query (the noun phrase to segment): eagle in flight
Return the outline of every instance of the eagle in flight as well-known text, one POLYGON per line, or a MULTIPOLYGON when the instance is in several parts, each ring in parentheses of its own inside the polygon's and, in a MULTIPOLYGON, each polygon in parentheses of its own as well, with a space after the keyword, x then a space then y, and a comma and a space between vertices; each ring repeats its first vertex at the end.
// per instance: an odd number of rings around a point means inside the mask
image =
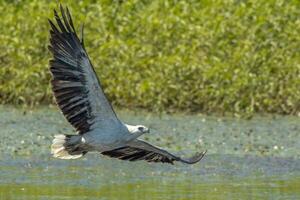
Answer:
POLYGON ((50 27, 50 42, 49 49, 52 54, 52 58, 49 62, 52 77, 51 82, 52 88, 57 104, 65 117, 68 121, 77 131, 78 135, 56 135, 51 146, 51 152, 54 157, 62 159, 75 159, 84 156, 87 152, 94 151, 99 152, 104 155, 124 160, 134 161, 143 160, 150 162, 174 163, 174 161, 179 161, 184 163, 193 164, 201 160, 207 151, 201 152, 190 158, 184 159, 152 145, 138 138, 145 133, 149 133, 149 129, 142 125, 138 125, 134 126, 123 123, 117 116, 102 89, 100 81, 97 76, 84 46, 83 35, 83 27, 81 30, 81 40, 78 36, 75 30, 71 16, 68 7, 64 8, 60 5, 61 17, 54 8, 54 14, 56 23, 49 19, 50 27))

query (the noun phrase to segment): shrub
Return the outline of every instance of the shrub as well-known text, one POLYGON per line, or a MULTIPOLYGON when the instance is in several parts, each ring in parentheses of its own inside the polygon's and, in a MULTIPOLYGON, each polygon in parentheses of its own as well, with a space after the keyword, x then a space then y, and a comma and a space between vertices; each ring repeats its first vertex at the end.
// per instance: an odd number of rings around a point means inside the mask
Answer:
MULTIPOLYGON (((109 98, 115 105, 128 107, 143 108, 154 111, 175 111, 179 110, 224 113, 245 113, 262 112, 288 114, 300 113, 300 2, 295 0, 288 1, 274 0, 267 1, 253 0, 212 0, 192 1, 168 0, 164 1, 156 0, 149 1, 143 0, 91 1, 66 1, 65 5, 69 5, 78 33, 81 21, 85 23, 85 43, 88 52, 109 98)), ((52 9, 58 7, 55 1, 16 1, 1 1, 0 6, 1 25, 0 40, 0 103, 26 104, 53 103, 49 81, 48 62, 50 55, 47 49, 49 26, 46 19, 53 18, 52 9)))

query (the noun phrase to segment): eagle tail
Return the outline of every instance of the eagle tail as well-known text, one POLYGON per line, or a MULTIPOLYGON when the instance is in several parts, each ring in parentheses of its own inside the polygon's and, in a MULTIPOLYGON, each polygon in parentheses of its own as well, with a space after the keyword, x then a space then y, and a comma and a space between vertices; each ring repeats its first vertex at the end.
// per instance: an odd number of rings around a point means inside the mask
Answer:
POLYGON ((53 157, 63 159, 76 159, 81 157, 85 154, 88 152, 82 147, 85 147, 84 146, 81 141, 82 136, 78 135, 65 135, 61 134, 59 135, 55 135, 51 146, 51 152, 53 156, 53 157))

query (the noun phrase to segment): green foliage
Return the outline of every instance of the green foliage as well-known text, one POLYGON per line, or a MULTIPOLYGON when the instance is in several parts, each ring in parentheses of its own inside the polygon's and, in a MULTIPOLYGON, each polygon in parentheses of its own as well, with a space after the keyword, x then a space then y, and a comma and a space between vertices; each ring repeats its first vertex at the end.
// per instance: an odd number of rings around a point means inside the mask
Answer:
MULTIPOLYGON (((109 98, 115 105, 144 108, 157 111, 165 110, 170 111, 180 110, 225 113, 244 113, 263 112, 289 114, 297 114, 300 110, 300 3, 296 0, 287 1, 281 0, 262 1, 258 0, 193 0, 189 1, 171 0, 162 1, 158 0, 88 1, 70 1, 62 2, 69 6, 78 30, 81 22, 85 22, 85 45, 109 98)), ((49 83, 50 75, 47 68, 50 55, 47 49, 49 28, 46 18, 53 18, 52 8, 57 8, 57 2, 44 0, 16 1, 1 1, 0 6, 0 99, 1 103, 32 104, 53 102, 49 83)))

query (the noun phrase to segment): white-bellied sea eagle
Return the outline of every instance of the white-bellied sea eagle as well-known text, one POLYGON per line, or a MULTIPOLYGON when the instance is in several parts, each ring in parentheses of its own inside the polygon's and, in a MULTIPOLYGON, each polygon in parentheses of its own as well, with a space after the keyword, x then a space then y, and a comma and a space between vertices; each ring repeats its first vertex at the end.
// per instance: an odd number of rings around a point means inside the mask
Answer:
POLYGON ((60 5, 61 16, 54 10, 56 24, 49 19, 51 28, 50 33, 50 42, 49 49, 54 57, 50 61, 50 69, 52 76, 51 82, 53 91, 57 104, 68 121, 77 131, 78 135, 56 135, 51 146, 51 152, 54 157, 65 159, 75 159, 80 157, 91 151, 95 151, 107 156, 132 161, 145 160, 149 162, 160 162, 173 164, 174 161, 179 161, 184 163, 193 164, 201 160, 206 152, 197 153, 194 157, 186 159, 181 158, 137 138, 145 133, 149 133, 149 129, 145 126, 139 125, 134 126, 123 123, 117 116, 105 95, 84 46, 83 37, 83 29, 81 39, 79 39, 74 27, 70 13, 67 7, 65 9, 60 5))

